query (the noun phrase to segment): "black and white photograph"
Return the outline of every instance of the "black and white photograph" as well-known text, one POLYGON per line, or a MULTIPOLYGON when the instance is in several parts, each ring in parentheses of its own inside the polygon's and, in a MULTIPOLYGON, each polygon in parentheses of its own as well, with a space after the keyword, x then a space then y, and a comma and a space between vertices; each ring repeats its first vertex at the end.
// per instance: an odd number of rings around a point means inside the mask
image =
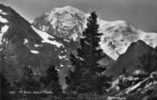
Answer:
POLYGON ((157 100, 157 0, 0 0, 0 100, 157 100))

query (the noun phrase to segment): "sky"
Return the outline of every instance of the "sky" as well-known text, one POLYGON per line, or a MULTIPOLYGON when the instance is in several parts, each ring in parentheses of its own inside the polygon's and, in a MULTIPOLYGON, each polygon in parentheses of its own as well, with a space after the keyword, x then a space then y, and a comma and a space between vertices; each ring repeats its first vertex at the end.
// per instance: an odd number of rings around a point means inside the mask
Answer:
POLYGON ((145 31, 157 32, 157 8, 157 0, 0 0, 3 3, 11 6, 12 7, 23 16, 27 19, 29 20, 33 20, 35 18, 39 16, 46 11, 48 11, 56 7, 62 7, 68 5, 70 5, 80 9, 86 12, 96 11, 100 17, 104 19, 105 20, 113 21, 116 20, 125 20, 134 25, 138 28, 142 29, 145 31))

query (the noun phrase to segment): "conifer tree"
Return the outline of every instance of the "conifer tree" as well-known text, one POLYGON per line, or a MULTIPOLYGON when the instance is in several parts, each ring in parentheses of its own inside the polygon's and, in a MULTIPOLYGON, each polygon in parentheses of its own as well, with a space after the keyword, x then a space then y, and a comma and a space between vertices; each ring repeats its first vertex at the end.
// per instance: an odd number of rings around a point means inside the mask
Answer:
POLYGON ((67 78, 67 82, 69 85, 69 90, 72 90, 78 93, 82 93, 93 92, 99 93, 103 91, 103 82, 104 84, 105 77, 100 76, 100 73, 105 70, 99 66, 98 61, 103 57, 103 53, 101 49, 99 48, 99 44, 101 33, 98 32, 99 25, 97 23, 97 16, 95 12, 92 12, 89 18, 88 17, 87 29, 83 32, 82 37, 80 40, 80 43, 81 47, 77 49, 78 54, 75 57, 72 53, 71 56, 71 60, 72 64, 75 68, 73 72, 70 72, 69 78, 68 76, 67 78))
POLYGON ((143 68, 146 72, 151 73, 149 72, 156 71, 157 69, 157 49, 155 48, 154 50, 142 56, 140 60, 143 68))
POLYGON ((0 99, 3 100, 12 100, 10 94, 9 93, 11 89, 11 88, 10 84, 2 73, 0 73, 0 99))
POLYGON ((39 90, 40 89, 40 85, 38 81, 34 78, 33 72, 31 68, 32 67, 26 66, 25 66, 23 70, 24 71, 21 81, 20 79, 18 83, 20 87, 21 84, 21 87, 24 89, 22 90, 32 91, 39 90))
POLYGON ((62 93, 62 91, 59 81, 59 79, 57 71, 55 68, 55 66, 51 66, 47 69, 46 74, 46 76, 41 77, 40 80, 44 85, 44 88, 51 90, 54 94, 58 95, 62 93))

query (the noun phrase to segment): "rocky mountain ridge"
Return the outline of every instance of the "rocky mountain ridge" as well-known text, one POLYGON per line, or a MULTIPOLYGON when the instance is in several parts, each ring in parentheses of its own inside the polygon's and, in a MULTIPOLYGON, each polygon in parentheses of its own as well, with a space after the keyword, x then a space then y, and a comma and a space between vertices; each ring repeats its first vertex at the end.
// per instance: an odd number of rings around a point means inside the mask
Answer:
MULTIPOLYGON (((3 5, 4 4, 0 4, 0 30, 1 28, 0 37, 0 64, 1 70, 7 77, 11 82, 16 81, 21 78, 21 77, 23 73, 23 69, 26 65, 32 68, 34 75, 38 77, 39 76, 44 74, 48 67, 54 65, 59 72, 62 69, 66 69, 66 68, 70 63, 69 59, 67 59, 69 50, 64 44, 66 42, 62 43, 58 38, 58 40, 54 37, 48 34, 37 29, 17 13, 11 8, 3 5)), ((60 76, 63 76, 65 70, 62 70, 62 75, 60 76)))

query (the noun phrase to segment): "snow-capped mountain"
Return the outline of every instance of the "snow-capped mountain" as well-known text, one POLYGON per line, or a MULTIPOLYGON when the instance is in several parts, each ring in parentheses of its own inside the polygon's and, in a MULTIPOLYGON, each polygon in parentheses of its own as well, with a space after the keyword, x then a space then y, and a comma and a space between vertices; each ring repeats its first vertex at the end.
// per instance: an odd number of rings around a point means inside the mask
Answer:
POLYGON ((11 83, 14 81, 16 81, 21 78, 22 75, 24 70, 22 69, 26 66, 30 67, 33 71, 34 76, 39 76, 44 74, 48 67, 53 65, 56 66, 56 69, 62 72, 62 77, 64 74, 65 69, 66 69, 70 63, 69 59, 68 58, 68 54, 69 50, 65 43, 51 35, 41 31, 37 29, 28 22, 11 8, 0 4, 0 68, 1 71, 2 69, 5 75, 11 83))
MULTIPOLYGON (((100 45, 104 52, 105 53, 113 59, 116 60, 120 55, 125 53, 127 49, 130 45, 132 42, 136 42, 138 40, 142 40, 146 42, 149 45, 153 47, 157 46, 157 34, 155 33, 148 33, 136 28, 130 24, 125 21, 121 20, 115 21, 106 21, 102 19, 99 18, 98 21, 99 27, 100 25, 99 30, 103 35, 100 42, 100 45)), ((49 12, 47 12, 42 15, 34 20, 33 25, 40 30, 41 30, 62 38, 71 39, 75 41, 76 39, 77 41, 81 34, 81 33, 86 27, 87 19, 89 15, 89 14, 82 11, 76 8, 69 6, 64 6, 66 7, 59 8, 55 8, 53 9, 49 12)))
POLYGON ((135 42, 139 40, 143 40, 144 42, 152 47, 156 47, 157 45, 157 33, 148 33, 138 29, 128 23, 124 21, 117 21, 109 22, 103 21, 101 25, 100 23, 100 30, 103 34, 104 33, 102 37, 101 46, 105 53, 109 55, 110 55, 110 57, 116 60, 119 56, 125 53, 127 49, 131 44, 131 43, 135 42))
POLYGON ((73 7, 69 6, 66 6, 62 8, 55 8, 49 12, 47 12, 41 16, 36 19, 35 19, 33 24, 39 29, 43 31, 47 32, 52 35, 54 35, 58 37, 61 37, 71 39, 75 41, 78 39, 85 27, 86 23, 86 18, 87 18, 84 12, 82 12, 79 10, 73 7))

